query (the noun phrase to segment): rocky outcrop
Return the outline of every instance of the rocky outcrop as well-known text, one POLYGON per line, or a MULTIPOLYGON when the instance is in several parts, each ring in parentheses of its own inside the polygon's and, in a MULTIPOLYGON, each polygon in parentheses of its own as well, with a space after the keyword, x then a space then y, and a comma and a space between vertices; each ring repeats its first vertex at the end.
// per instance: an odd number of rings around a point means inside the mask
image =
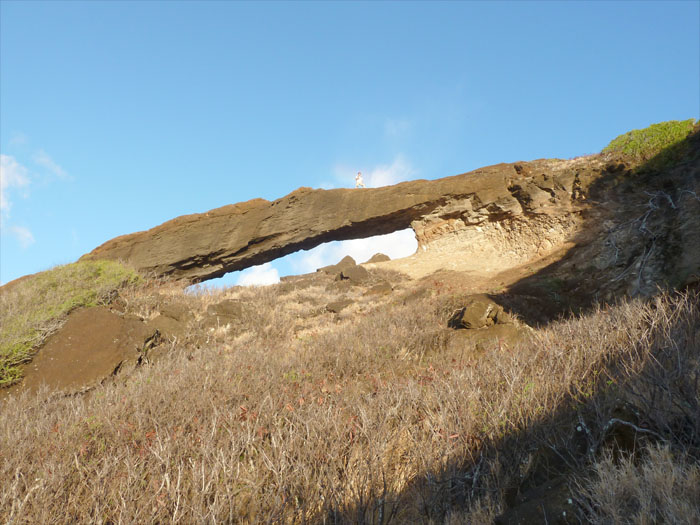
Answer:
POLYGON ((430 181, 419 180, 373 189, 349 189, 317 190, 301 188, 282 198, 272 202, 260 199, 226 206, 203 213, 179 217, 146 231, 126 235, 110 240, 82 258, 89 259, 114 259, 126 261, 142 272, 195 282, 217 277, 229 272, 264 263, 302 249, 307 250, 327 241, 369 237, 412 227, 421 248, 425 249, 438 238, 482 224, 491 225, 525 216, 555 217, 570 214, 583 200, 585 182, 601 172, 600 162, 588 159, 584 162, 553 160, 514 164, 500 164, 460 175, 430 181))
POLYGON ((497 324, 513 324, 513 317, 503 309, 503 307, 484 296, 476 296, 469 299, 466 305, 454 313, 447 325, 457 329, 476 329, 488 327, 497 324))

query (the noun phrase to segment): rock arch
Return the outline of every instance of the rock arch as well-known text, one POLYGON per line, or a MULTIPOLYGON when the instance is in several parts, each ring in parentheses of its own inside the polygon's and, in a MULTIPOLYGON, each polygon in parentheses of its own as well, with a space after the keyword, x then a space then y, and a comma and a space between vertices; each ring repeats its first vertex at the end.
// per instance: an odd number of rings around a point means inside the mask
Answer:
POLYGON ((575 176, 567 161, 536 161, 529 163, 495 165, 464 174, 435 180, 417 180, 379 188, 329 190, 301 188, 275 201, 256 199, 174 219, 148 230, 118 237, 105 243, 82 258, 89 259, 121 259, 131 264, 139 271, 193 282, 199 282, 270 261, 302 249, 307 250, 329 241, 371 237, 411 227, 415 232, 420 248, 425 248, 441 237, 462 229, 530 215, 555 215, 569 212, 574 198, 575 176))

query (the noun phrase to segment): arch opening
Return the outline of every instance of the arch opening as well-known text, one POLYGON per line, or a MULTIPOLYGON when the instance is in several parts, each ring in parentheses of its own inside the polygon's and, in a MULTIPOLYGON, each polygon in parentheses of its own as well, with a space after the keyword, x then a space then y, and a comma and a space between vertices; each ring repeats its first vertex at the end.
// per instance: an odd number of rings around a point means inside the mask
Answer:
POLYGON ((209 288, 223 288, 233 286, 269 285, 279 282, 281 277, 311 273, 322 267, 336 263, 349 254, 358 264, 365 262, 377 253, 383 253, 393 260, 410 256, 417 251, 418 243, 413 229, 407 228, 390 233, 370 237, 338 241, 330 241, 319 245, 309 250, 301 250, 260 265, 250 267, 243 270, 230 272, 222 277, 211 279, 188 288, 202 287, 209 288))

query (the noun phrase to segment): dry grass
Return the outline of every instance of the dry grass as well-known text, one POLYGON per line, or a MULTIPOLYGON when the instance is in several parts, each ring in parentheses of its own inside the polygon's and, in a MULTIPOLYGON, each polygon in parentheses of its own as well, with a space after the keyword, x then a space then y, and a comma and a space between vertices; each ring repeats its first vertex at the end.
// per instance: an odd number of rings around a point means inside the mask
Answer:
MULTIPOLYGON (((676 359, 697 350, 698 296, 662 297, 651 303, 633 301, 541 329, 530 343, 514 349, 495 344, 480 357, 445 345, 449 332, 445 327, 451 303, 431 294, 405 302, 392 296, 377 302, 363 301, 359 293, 348 292, 358 302, 339 316, 326 312, 323 306, 337 295, 319 286, 296 291, 283 286, 183 295, 176 290, 125 294, 128 308, 150 316, 157 301, 180 299, 196 313, 223 299, 239 299, 245 304, 244 317, 236 330, 192 335, 156 365, 140 367, 132 376, 105 385, 83 397, 6 399, 0 409, 0 517, 12 523, 192 523, 325 522, 329 523, 490 522, 502 510, 507 489, 527 478, 535 467, 537 447, 551 446, 575 465, 593 461, 606 449, 606 424, 620 399, 640 408, 650 389, 637 378, 660 376, 650 365, 660 349, 675 348, 676 359), (584 439, 587 445, 580 454, 572 444, 584 439), (587 432, 575 432, 580 416, 587 432)), ((685 443, 687 454, 693 454, 691 429, 678 425, 677 412, 655 427, 641 417, 634 423, 650 429, 668 443, 685 443)), ((659 402, 679 402, 674 394, 659 402)))
POLYGON ((684 454, 675 453, 669 445, 654 445, 642 450, 643 459, 638 459, 628 455, 617 462, 609 453, 595 465, 595 476, 582 492, 588 498, 582 502, 588 508, 588 517, 593 521, 599 523, 624 524, 637 524, 642 525, 654 523, 685 524, 697 523, 700 515, 700 463, 684 454))

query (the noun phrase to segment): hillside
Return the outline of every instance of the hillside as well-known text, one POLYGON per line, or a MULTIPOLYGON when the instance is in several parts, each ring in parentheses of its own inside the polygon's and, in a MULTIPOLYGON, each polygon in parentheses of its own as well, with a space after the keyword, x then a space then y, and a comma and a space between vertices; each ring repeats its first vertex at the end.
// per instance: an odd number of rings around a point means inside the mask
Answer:
POLYGON ((174 219, 147 231, 124 235, 103 244, 73 264, 19 279, 0 288, 0 457, 0 517, 11 523, 91 522, 274 523, 693 523, 700 517, 700 125, 692 121, 661 123, 617 137, 602 153, 568 160, 548 159, 497 165, 433 181, 413 181, 378 189, 318 190, 303 188, 275 201, 256 200, 174 219), (267 287, 185 291, 189 285, 325 242, 386 233, 411 226, 420 246, 414 256, 393 261, 381 256, 360 264, 350 260, 267 287))

